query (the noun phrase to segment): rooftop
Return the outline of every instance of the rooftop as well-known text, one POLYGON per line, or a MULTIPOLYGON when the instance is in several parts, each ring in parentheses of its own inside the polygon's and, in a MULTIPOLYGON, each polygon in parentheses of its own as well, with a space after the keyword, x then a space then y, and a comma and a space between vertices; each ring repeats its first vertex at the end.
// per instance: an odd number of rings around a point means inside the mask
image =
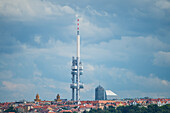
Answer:
POLYGON ((105 93, 106 91, 106 95, 118 96, 116 95, 118 94, 116 94, 110 90, 106 90, 105 93))

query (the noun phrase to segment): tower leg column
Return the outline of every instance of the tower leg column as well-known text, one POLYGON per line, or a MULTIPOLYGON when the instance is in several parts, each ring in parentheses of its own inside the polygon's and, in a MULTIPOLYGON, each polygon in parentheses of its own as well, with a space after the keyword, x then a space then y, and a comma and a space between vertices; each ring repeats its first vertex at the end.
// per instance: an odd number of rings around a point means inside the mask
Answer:
POLYGON ((74 101, 74 88, 72 88, 72 101, 74 101))
POLYGON ((79 69, 79 57, 77 57, 77 71, 76 82, 77 86, 76 93, 76 100, 79 105, 80 103, 80 91, 79 93, 80 89, 79 83, 80 79, 79 81, 80 74, 79 69))
MULTIPOLYGON (((72 91, 72 101, 76 100, 75 99, 74 96, 75 98, 75 88, 73 86, 72 91)), ((75 82, 75 75, 73 73, 72 78, 72 84, 76 83, 75 82)))

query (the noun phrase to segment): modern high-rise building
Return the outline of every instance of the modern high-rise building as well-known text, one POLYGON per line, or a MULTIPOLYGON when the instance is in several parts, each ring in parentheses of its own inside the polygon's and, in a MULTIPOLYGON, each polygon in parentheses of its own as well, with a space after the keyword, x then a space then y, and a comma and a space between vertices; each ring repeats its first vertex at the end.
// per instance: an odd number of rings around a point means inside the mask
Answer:
POLYGON ((99 85, 96 89, 95 87, 95 100, 104 100, 104 88, 103 87, 99 85))
POLYGON ((79 17, 77 20, 77 53, 76 57, 73 57, 72 60, 72 64, 71 68, 72 72, 71 70, 72 78, 72 84, 70 84, 70 88, 72 89, 72 101, 76 101, 78 105, 79 103, 80 105, 80 89, 84 88, 84 86, 81 82, 80 84, 80 75, 84 74, 83 73, 83 66, 81 62, 80 61, 80 40, 79 25, 79 17), (76 100, 75 98, 76 95, 76 100))

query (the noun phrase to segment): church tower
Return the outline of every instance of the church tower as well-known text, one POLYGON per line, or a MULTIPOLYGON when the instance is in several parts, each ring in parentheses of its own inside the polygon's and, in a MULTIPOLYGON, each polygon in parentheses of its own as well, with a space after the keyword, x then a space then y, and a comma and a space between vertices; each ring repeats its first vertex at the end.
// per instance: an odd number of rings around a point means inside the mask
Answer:
POLYGON ((39 97, 39 96, 38 92, 36 95, 36 99, 33 100, 36 102, 40 102, 41 100, 39 97))

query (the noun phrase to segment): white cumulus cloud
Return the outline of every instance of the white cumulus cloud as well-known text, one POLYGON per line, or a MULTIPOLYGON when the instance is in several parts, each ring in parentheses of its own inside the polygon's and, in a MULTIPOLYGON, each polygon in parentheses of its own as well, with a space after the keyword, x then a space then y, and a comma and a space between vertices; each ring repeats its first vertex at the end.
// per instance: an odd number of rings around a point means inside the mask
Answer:
POLYGON ((71 7, 67 6, 62 6, 54 4, 48 1, 36 0, 1 0, 0 3, 0 15, 2 16, 9 17, 9 19, 14 20, 22 20, 22 21, 26 20, 30 20, 34 18, 48 18, 50 16, 59 16, 67 14, 74 14, 75 12, 71 7))
POLYGON ((170 52, 158 51, 160 52, 155 53, 154 57, 153 64, 159 66, 170 66, 170 52))

